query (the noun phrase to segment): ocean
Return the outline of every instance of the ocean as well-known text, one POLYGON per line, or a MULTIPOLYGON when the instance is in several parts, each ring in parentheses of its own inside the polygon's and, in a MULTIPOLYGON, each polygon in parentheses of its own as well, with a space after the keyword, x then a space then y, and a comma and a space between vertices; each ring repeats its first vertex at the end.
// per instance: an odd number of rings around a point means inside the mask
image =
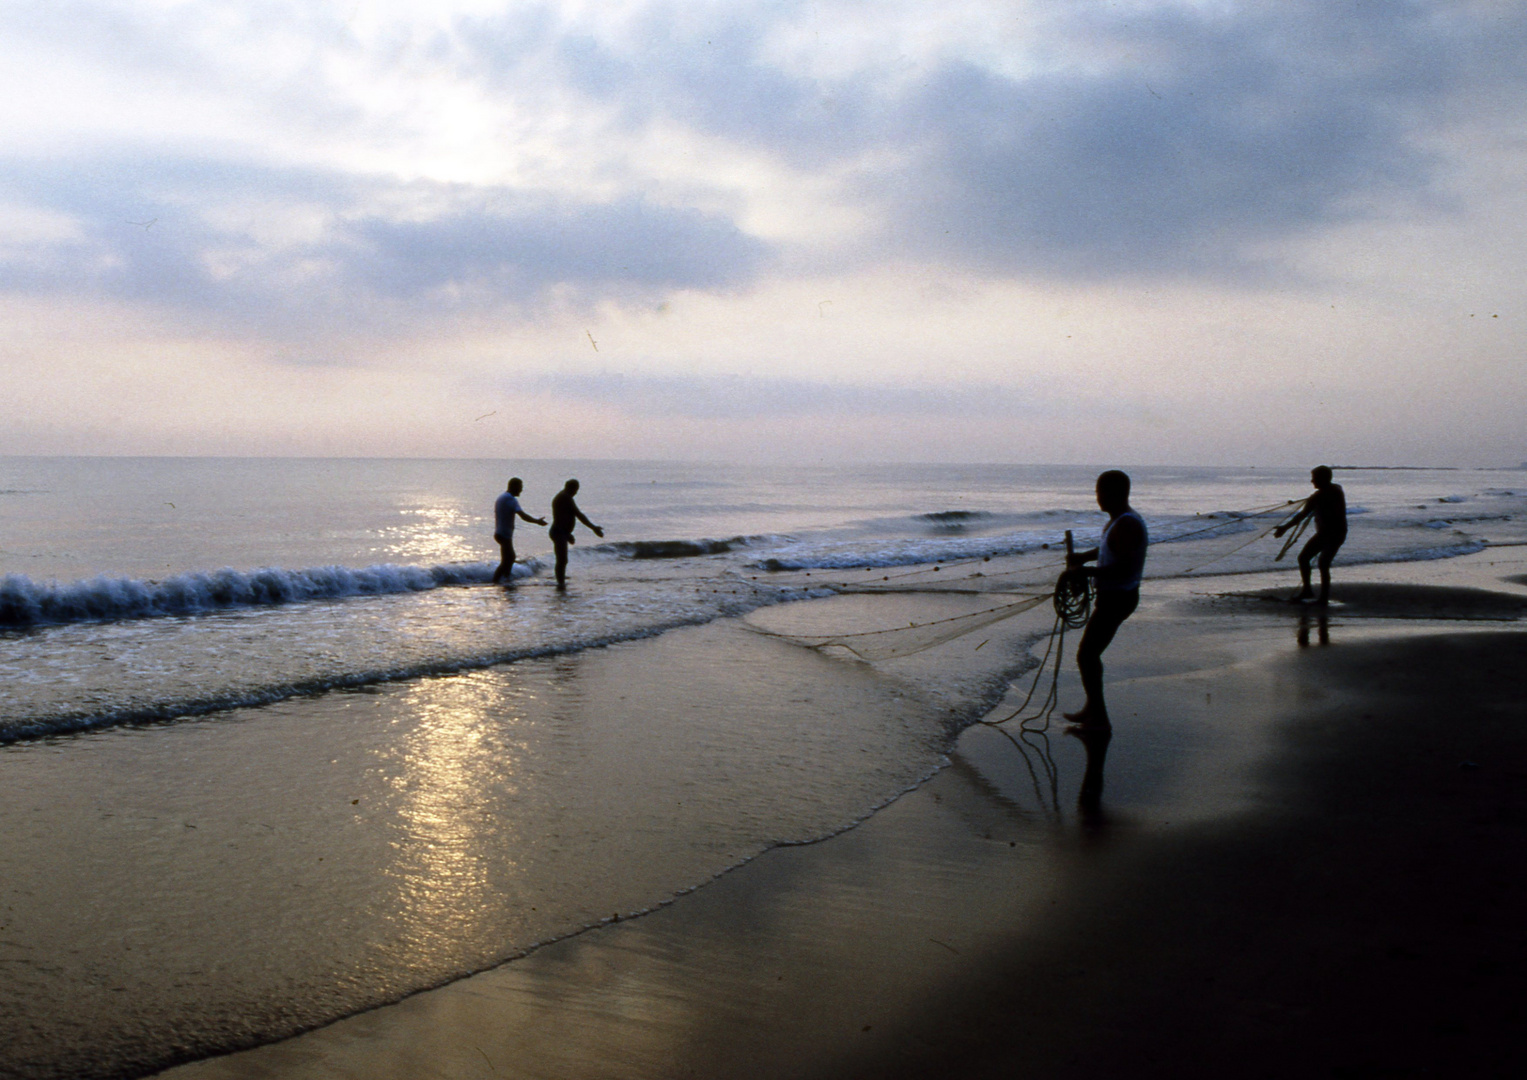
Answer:
MULTIPOLYGON (((748 630, 799 610, 862 632, 893 618, 964 615, 1051 581, 1067 529, 1089 547, 1103 522, 1091 494, 1096 468, 1041 466, 756 466, 552 461, 0 458, 0 932, 1 1077, 121 1076, 282 1036, 496 965, 544 942, 663 905, 773 846, 815 841, 848 827, 938 769, 954 736, 993 705, 1032 660, 1026 648, 1049 627, 1042 613, 990 632, 987 650, 935 651, 876 667, 748 630), (512 473, 525 479, 524 508, 541 516, 566 478, 580 479, 579 506, 606 531, 602 541, 580 527, 565 592, 553 589, 545 530, 520 522, 515 538, 523 563, 511 587, 493 587, 492 501, 512 473), (915 610, 882 596, 864 610, 797 603, 847 594, 913 591, 915 610)), ((1436 560, 1527 540, 1527 471, 1338 469, 1353 523, 1337 565, 1436 560)), ((1144 468, 1129 470, 1153 539, 1148 578, 1271 570, 1281 544, 1262 534, 1311 490, 1303 468, 1144 468)))

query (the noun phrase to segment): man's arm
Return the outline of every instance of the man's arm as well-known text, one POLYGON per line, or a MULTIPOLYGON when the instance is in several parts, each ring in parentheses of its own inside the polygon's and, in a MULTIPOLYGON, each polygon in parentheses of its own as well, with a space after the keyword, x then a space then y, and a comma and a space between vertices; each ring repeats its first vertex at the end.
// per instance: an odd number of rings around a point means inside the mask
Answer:
MULTIPOLYGON (((1100 548, 1094 548, 1081 552, 1070 552, 1067 556, 1067 567, 1062 576, 1063 581, 1072 577, 1084 579, 1095 574, 1095 569, 1086 567, 1084 563, 1097 559, 1100 548)), ((1067 533, 1068 543, 1071 535, 1067 533)))
POLYGON ((518 516, 524 520, 533 524, 544 526, 548 522, 543 518, 537 518, 530 516, 521 508, 517 510, 518 516))
POLYGON ((597 536, 602 538, 604 534, 602 529, 587 518, 575 505, 573 509, 576 518, 589 528, 597 536))
POLYGON ((1273 533, 1274 537, 1280 537, 1289 529, 1297 525, 1314 512, 1316 500, 1319 496, 1319 491, 1305 500, 1303 507, 1292 517, 1275 528, 1273 533))

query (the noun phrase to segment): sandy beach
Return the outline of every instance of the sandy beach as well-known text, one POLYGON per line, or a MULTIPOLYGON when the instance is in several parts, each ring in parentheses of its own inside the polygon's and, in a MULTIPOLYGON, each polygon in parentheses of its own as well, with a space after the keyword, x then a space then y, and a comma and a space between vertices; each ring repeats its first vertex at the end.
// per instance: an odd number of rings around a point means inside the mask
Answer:
MULTIPOLYGON (((486 972, 266 1047, 182 1066, 162 1075, 180 1080, 280 1077, 590 1077, 1288 1075, 1514 1076, 1524 1064, 1515 1031, 1527 967, 1527 943, 1518 918, 1527 876, 1519 857, 1527 815, 1527 684, 1521 554, 1512 550, 1434 564, 1361 568, 1340 574, 1327 615, 1284 605, 1289 576, 1206 579, 1159 584, 1107 656, 1115 732, 1105 756, 1060 732, 970 727, 953 746, 947 767, 853 829, 820 843, 776 848, 642 918, 612 921, 486 972), (1099 807, 1077 806, 1090 751, 1105 781, 1099 807)), ((845 597, 766 613, 813 619, 845 597)), ((917 658, 885 664, 913 676, 917 658)), ((1075 674, 1067 670, 1061 692, 1075 699, 1075 674)))

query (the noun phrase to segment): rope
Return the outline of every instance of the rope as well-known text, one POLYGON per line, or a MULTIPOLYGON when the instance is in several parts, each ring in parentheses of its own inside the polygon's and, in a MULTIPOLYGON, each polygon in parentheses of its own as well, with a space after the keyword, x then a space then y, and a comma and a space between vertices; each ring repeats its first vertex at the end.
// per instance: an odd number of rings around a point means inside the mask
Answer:
MULTIPOLYGON (((905 627, 893 627, 877 630, 846 633, 830 635, 817 635, 831 642, 846 638, 864 638, 893 633, 902 633, 910 629, 920 629, 955 622, 973 620, 981 616, 1004 611, 1010 608, 1022 606, 1023 601, 1018 603, 1002 605, 977 612, 920 623, 910 623, 905 627)), ((771 631, 759 629, 759 632, 774 636, 799 637, 802 635, 784 635, 771 631)))
MULTIPOLYGON (((1036 671, 1034 680, 1020 705, 1001 720, 979 720, 981 724, 999 729, 1016 719, 1021 731, 1040 734, 1048 730, 1051 718, 1058 703, 1058 682, 1063 664, 1066 629, 1084 628, 1090 616, 1094 595, 1092 578, 1064 572, 1057 582, 1054 595, 1055 621, 1049 634, 1045 652, 1036 671), (1034 714, 1025 716, 1049 667, 1049 686, 1045 696, 1034 714)), ((1274 524, 1228 552, 1191 568, 1185 573, 1235 552, 1266 536, 1278 526, 1274 524)), ((1295 499, 1251 510, 1232 512, 1245 517, 1258 516, 1289 506, 1295 499)), ((1174 540, 1221 528, 1222 522, 1172 539, 1174 540)))
POLYGON ((1263 539, 1277 529, 1280 525, 1274 524, 1263 530, 1242 543, 1228 550, 1180 571, 1178 576, 1184 576, 1196 572, 1204 567, 1226 558, 1263 539))
POLYGON ((914 654, 958 638, 1031 609, 1052 598, 1049 593, 1029 595, 1017 601, 971 613, 877 630, 814 635, 773 631, 744 622, 744 626, 756 633, 783 638, 808 648, 819 649, 830 647, 844 648, 866 661, 887 660, 914 654))
POLYGON ((1049 633, 1045 651, 1028 692, 1019 707, 1001 720, 979 720, 982 725, 1000 728, 1018 718, 1021 732, 1041 733, 1048 730, 1050 719, 1058 703, 1058 682, 1064 658, 1064 642, 1067 629, 1078 629, 1085 625, 1090 616, 1094 594, 1092 578, 1067 572, 1057 582, 1053 599, 1055 620, 1049 633), (1023 715, 1029 708, 1049 667, 1050 671, 1049 687, 1036 712, 1027 716, 1023 715))
POLYGON ((1274 561, 1281 561, 1287 553, 1304 533, 1313 517, 1311 515, 1304 518, 1283 545, 1274 561))
POLYGON ((1058 620, 1064 628, 1078 628, 1084 625, 1090 616, 1094 593, 1092 578, 1080 573, 1065 573, 1057 582, 1054 595, 1054 606, 1058 620))
MULTIPOLYGON (((1235 520, 1259 517, 1283 509, 1303 500, 1287 500, 1259 507, 1221 512, 1235 520)), ((1217 522, 1213 524, 1164 539, 1162 543, 1181 541, 1204 533, 1211 532, 1224 527, 1227 522, 1217 522)))
POLYGON ((1043 730, 1021 728, 1018 738, 1002 727, 991 725, 996 732, 1008 740, 1019 752, 1029 774, 1038 805, 1044 811, 1046 800, 1040 786, 1040 782, 1028 753, 1029 748, 1039 755, 1050 793, 1049 810, 1058 814, 1060 810, 1058 795, 1058 778, 1059 767, 1050 748, 1048 736, 1043 730), (1028 740, 1031 735, 1043 741, 1043 747, 1034 744, 1028 740))
MULTIPOLYGON (((1021 732, 1040 734, 1046 732, 1059 701, 1058 684, 1063 662, 1066 631, 1084 628, 1090 616, 1094 597, 1092 578, 1065 570, 1049 595, 1055 614, 1043 655, 1023 701, 1009 715, 997 720, 980 719, 981 724, 999 729, 1017 719, 1021 732), (1036 707, 1035 699, 1048 674, 1048 687, 1036 707)), ((808 638, 797 635, 777 634, 754 627, 759 632, 792 639, 813 649, 835 644, 868 659, 868 644, 883 636, 957 623, 989 624, 1042 603, 1046 595, 1011 592, 1026 598, 1017 602, 966 615, 882 629, 808 638), (863 640, 865 652, 854 646, 863 640)), ((1266 537, 1287 521, 1268 526, 1234 547, 1180 572, 1185 575, 1233 554, 1266 537)), ((981 556, 882 576, 884 581, 925 575, 945 568, 989 562, 992 556, 981 556)), ((1236 519, 1255 518, 1281 510, 1304 500, 1288 500, 1224 513, 1236 519)), ((1170 538, 1176 541, 1223 529, 1228 522, 1222 520, 1170 538)), ((991 578, 1028 574, 1060 564, 1051 563, 991 574, 991 578)), ((1280 560, 1308 523, 1307 517, 1279 555, 1280 560)), ((841 582, 837 587, 853 591, 872 591, 857 583, 841 582)), ((917 651, 942 642, 932 642, 911 651, 917 651)))

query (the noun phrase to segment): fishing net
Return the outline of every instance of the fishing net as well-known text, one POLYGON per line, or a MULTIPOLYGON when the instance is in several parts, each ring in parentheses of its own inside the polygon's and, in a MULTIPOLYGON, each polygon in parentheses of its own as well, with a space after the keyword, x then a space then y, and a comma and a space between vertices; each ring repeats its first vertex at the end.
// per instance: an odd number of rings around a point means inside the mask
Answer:
POLYGON ((1066 565, 1049 551, 1027 555, 945 561, 935 565, 900 569, 865 579, 849 577, 832 585, 837 591, 849 593, 947 593, 1032 595, 1051 592, 1056 578, 1066 565))
POLYGON ((785 639, 813 649, 842 648, 867 661, 880 661, 909 656, 938 646, 1033 609, 1052 599, 1046 594, 1027 597, 1007 604, 964 615, 872 631, 814 636, 789 634, 750 626, 756 632, 785 639))
MULTIPOLYGON (((811 636, 752 629, 814 649, 841 648, 868 662, 896 659, 929 650, 1056 600, 1058 575, 1065 569, 1065 560, 1051 550, 997 559, 982 557, 890 571, 868 571, 862 579, 845 570, 843 580, 822 583, 841 593, 970 593, 1018 596, 1016 600, 970 614, 871 631, 811 636)), ((1154 523, 1147 577, 1153 579, 1190 576, 1203 571, 1232 572, 1271 567, 1271 553, 1246 551, 1304 506, 1302 502, 1291 500, 1269 505, 1154 523)), ((1056 631, 1086 623, 1068 589, 1061 588, 1056 631)))

